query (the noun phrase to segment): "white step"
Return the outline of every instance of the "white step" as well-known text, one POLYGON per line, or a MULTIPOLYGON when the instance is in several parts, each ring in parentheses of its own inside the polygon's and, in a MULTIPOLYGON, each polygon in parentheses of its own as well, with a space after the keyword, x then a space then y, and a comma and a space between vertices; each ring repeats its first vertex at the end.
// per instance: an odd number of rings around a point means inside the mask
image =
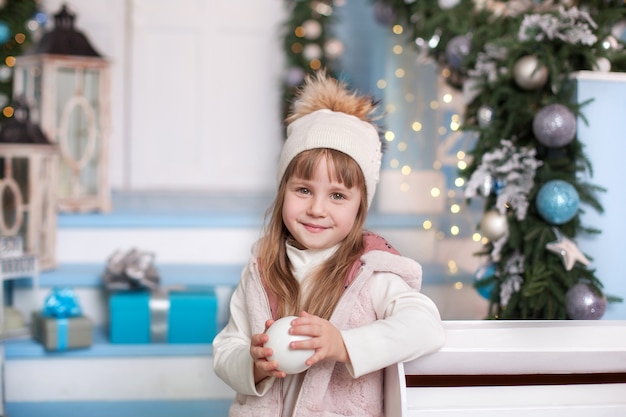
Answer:
POLYGON ((5 402, 84 401, 179 400, 233 399, 233 392, 212 371, 212 346, 205 344, 110 344, 103 329, 95 329, 93 346, 83 349, 77 349, 60 352, 48 352, 39 344, 29 339, 5 341, 5 402))

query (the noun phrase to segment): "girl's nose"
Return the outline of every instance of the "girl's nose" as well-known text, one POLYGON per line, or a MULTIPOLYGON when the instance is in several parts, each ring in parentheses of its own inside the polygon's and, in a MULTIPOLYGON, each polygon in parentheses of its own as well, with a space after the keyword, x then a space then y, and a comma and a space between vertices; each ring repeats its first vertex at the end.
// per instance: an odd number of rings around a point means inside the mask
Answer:
POLYGON ((326 212, 326 203, 324 199, 316 196, 315 196, 311 199, 310 203, 308 213, 314 216, 324 216, 326 212))

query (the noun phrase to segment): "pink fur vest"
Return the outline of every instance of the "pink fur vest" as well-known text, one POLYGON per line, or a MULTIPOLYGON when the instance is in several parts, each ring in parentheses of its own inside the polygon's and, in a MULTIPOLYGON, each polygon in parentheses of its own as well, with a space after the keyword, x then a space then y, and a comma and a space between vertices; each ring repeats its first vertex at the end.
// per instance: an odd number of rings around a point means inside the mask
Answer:
MULTIPOLYGON (((293 415, 283 417, 323 417, 352 416, 383 417, 383 370, 364 375, 356 379, 352 377, 343 363, 324 361, 313 366, 307 371, 293 415)), ((371 305, 369 289, 369 279, 376 272, 392 272, 402 277, 413 287, 419 290, 421 286, 421 268, 417 262, 401 256, 381 237, 369 232, 364 234, 365 251, 359 262, 355 263, 346 281, 346 288, 330 320, 340 330, 354 328, 368 324, 378 319, 371 305)), ((271 389, 262 397, 248 396, 238 394, 230 410, 230 417, 280 417, 282 386, 277 380, 271 389)), ((271 317, 271 311, 275 311, 276 302, 266 294, 257 272, 253 282, 247 284, 246 299, 253 333, 264 332, 264 322, 271 317)), ((253 264, 253 270, 258 271, 257 267, 253 264)))

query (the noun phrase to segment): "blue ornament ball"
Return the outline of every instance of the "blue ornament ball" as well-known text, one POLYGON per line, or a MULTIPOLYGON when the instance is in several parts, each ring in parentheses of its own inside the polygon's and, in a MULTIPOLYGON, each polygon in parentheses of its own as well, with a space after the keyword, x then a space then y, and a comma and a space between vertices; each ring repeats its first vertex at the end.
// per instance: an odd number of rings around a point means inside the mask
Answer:
POLYGON ((489 283, 484 285, 476 285, 481 281, 495 277, 496 271, 496 267, 494 263, 490 263, 480 267, 476 272, 474 278, 474 285, 478 293, 485 299, 490 300, 495 286, 495 280, 489 283))
POLYGON ((536 207, 541 217, 551 224, 560 225, 566 223, 572 219, 578 211, 580 200, 579 195, 575 188, 571 184, 566 181, 560 180, 551 180, 544 184, 540 189, 536 197, 536 207))
POLYGON ((11 34, 10 29, 7 23, 3 21, 0 21, 0 44, 4 44, 5 43, 11 38, 11 34))

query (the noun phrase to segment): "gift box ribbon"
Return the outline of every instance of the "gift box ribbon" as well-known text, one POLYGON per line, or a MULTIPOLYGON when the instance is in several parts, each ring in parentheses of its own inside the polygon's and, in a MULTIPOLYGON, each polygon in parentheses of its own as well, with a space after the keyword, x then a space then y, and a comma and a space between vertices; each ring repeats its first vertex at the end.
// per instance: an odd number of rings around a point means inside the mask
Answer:
POLYGON ((149 302, 150 320, 150 340, 154 343, 164 343, 168 341, 168 325, 170 306, 169 296, 168 291, 160 290, 158 291, 153 291, 150 296, 149 302))
POLYGON ((65 318, 57 319, 56 318, 57 336, 57 344, 56 348, 59 350, 64 350, 68 348, 69 332, 69 319, 65 318))
POLYGON ((150 252, 141 251, 137 249, 132 249, 126 252, 118 250, 111 255, 107 261, 106 269, 103 275, 104 285, 106 289, 110 291, 123 290, 149 290, 156 291, 159 287, 160 281, 160 277, 157 270, 154 265, 154 261, 155 255, 150 252))
POLYGON ((53 288, 50 294, 46 297, 42 311, 42 316, 47 317, 51 317, 60 319, 67 318, 82 316, 82 311, 75 293, 71 288, 53 288))

